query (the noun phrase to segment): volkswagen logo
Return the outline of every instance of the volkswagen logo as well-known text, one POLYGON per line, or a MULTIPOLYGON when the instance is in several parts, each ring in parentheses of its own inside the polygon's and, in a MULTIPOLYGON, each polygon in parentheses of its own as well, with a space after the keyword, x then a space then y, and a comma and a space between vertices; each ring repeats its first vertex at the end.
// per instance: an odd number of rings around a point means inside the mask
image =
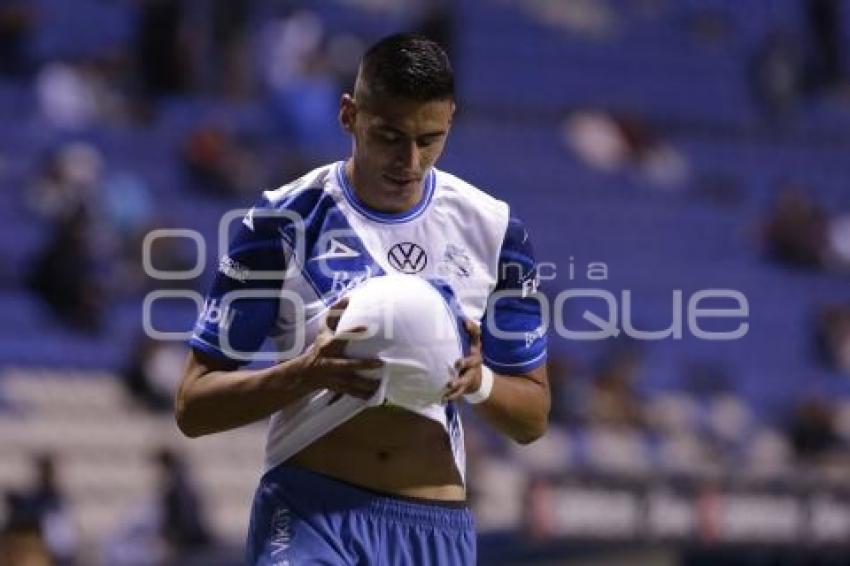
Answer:
POLYGON ((427 266, 427 255, 424 249, 420 246, 411 242, 401 242, 393 246, 388 253, 388 260, 391 266, 402 273, 413 274, 420 272, 427 266))

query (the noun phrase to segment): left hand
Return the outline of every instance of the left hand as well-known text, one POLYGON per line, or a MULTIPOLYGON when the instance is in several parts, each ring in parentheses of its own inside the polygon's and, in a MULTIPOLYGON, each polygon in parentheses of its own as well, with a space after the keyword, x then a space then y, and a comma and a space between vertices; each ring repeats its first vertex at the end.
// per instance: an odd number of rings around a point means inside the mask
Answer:
POLYGON ((467 393, 472 393, 480 389, 481 379, 481 369, 483 361, 482 355, 481 334, 480 327, 468 319, 463 322, 466 329, 470 336, 470 354, 454 363, 458 375, 447 384, 443 398, 443 402, 452 401, 467 393))

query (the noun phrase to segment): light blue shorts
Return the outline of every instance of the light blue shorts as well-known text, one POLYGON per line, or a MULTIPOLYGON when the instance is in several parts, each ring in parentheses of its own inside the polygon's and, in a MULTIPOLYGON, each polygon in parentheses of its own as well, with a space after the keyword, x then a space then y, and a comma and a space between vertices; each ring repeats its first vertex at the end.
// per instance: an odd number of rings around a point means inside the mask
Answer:
POLYGON ((476 561, 476 538, 472 513, 464 503, 438 502, 397 497, 378 493, 295 466, 281 464, 264 475, 254 498, 247 544, 248 565, 302 566, 307 564, 340 565, 473 565, 476 561))

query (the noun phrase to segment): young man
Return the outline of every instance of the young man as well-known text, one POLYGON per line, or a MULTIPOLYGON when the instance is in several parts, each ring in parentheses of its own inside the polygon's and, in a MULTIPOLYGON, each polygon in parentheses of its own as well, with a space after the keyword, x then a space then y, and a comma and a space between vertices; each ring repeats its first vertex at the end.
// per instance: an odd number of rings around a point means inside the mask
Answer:
POLYGON ((346 161, 324 166, 277 190, 268 191, 245 218, 222 263, 195 333, 176 407, 177 424, 191 438, 233 428, 271 416, 265 472, 254 500, 247 553, 251 564, 292 564, 301 563, 474 564, 476 551, 473 519, 465 504, 463 441, 456 404, 462 395, 492 425, 520 443, 532 442, 546 430, 550 400, 544 363, 546 350, 534 261, 527 233, 519 221, 510 217, 508 206, 434 166, 443 149, 455 109, 453 73, 446 54, 437 44, 419 36, 404 34, 387 37, 369 49, 361 63, 353 94, 342 96, 338 120, 352 138, 352 156, 346 161), (471 353, 456 364, 458 375, 446 390, 443 423, 397 408, 383 406, 367 409, 290 457, 284 427, 291 408, 324 389, 368 399, 375 389, 375 381, 356 373, 380 367, 382 361, 345 359, 345 339, 333 335, 340 311, 328 312, 347 291, 369 276, 400 272, 444 279, 454 291, 467 318, 471 353), (241 353, 256 351, 268 335, 281 350, 296 348, 294 356, 265 369, 239 369, 241 353), (308 346, 297 351, 299 332, 308 346), (227 294, 243 293, 226 302, 227 294))

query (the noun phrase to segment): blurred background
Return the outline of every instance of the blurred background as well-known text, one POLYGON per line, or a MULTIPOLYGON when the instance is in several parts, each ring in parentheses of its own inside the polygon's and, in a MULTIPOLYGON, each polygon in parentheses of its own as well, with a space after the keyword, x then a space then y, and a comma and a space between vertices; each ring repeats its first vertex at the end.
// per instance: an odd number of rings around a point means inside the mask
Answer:
MULTIPOLYGON (((478 520, 481 564, 849 564, 850 554, 850 86, 847 56, 850 6, 837 0, 320 0, 0 0, 0 554, 2 564, 240 564, 252 493, 261 472, 264 425, 189 442, 178 434, 169 408, 186 349, 179 336, 192 326, 198 307, 187 293, 205 290, 214 269, 220 216, 320 164, 347 157, 350 143, 335 123, 339 94, 350 88, 363 47, 391 31, 419 30, 444 44, 456 64, 460 111, 440 166, 507 200, 530 228, 539 261, 551 262, 544 288, 552 303, 565 289, 604 289, 617 299, 617 326, 665 330, 699 289, 735 289, 748 299, 749 317, 702 324, 720 332, 748 323, 747 335, 732 341, 697 340, 685 322, 682 338, 572 341, 551 333, 549 370, 553 399, 551 431, 534 445, 518 447, 466 416, 470 495, 478 520), (194 229, 211 244, 201 250, 189 236, 147 240, 156 269, 187 274, 179 280, 152 279, 142 268, 143 237, 154 228, 194 229), (143 332, 143 309, 153 327, 174 339, 152 341, 143 332)), ((572 298, 550 314, 569 329, 592 330, 584 311, 611 318, 600 298, 572 298)))

